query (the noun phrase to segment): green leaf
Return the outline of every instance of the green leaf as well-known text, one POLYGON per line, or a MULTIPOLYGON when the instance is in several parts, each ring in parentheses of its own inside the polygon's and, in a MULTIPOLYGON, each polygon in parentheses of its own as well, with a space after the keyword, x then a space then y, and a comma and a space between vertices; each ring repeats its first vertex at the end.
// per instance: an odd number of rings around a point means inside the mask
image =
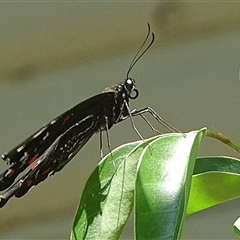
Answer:
POLYGON ((187 134, 173 134, 165 135, 151 142, 146 147, 141 157, 141 165, 139 162, 139 168, 136 182, 135 203, 135 209, 136 239, 179 239, 180 237, 183 223, 187 206, 191 183, 192 175, 195 163, 196 156, 199 146, 201 140, 204 135, 205 129, 201 129, 203 130, 191 132, 187 134))
POLYGON ((239 239, 240 239, 240 218, 238 218, 235 222, 233 228, 235 236, 239 239))
POLYGON ((194 175, 193 177, 187 213, 189 215, 216 205, 230 200, 236 198, 240 196, 240 160, 235 158, 227 157, 221 156, 223 157, 202 157, 197 159, 194 171, 194 175))
POLYGON ((139 141, 123 145, 113 151, 101 161, 90 177, 86 184, 75 218, 71 235, 71 239, 117 239, 119 236, 131 212, 133 204, 133 192, 135 187, 136 169, 138 160, 143 150, 147 144, 156 138, 156 137, 143 141, 139 141))
MULTIPOLYGON (((160 237, 165 236, 180 236, 181 228, 186 207, 192 174, 199 143, 204 133, 205 129, 198 131, 185 134, 170 134, 157 136, 153 138, 124 145, 116 149, 101 161, 87 182, 76 214, 71 235, 71 239, 118 239, 131 212, 134 202, 134 197, 135 185, 137 174, 137 166, 140 162, 146 166, 141 166, 140 170, 146 167, 151 167, 148 171, 148 174, 155 173, 156 176, 151 177, 151 174, 146 181, 146 185, 150 179, 150 185, 155 184, 154 198, 163 196, 155 196, 156 188, 156 177, 162 176, 163 182, 159 193, 164 193, 162 200, 164 202, 172 200, 172 205, 170 204, 167 210, 165 204, 161 205, 163 212, 159 215, 162 221, 166 221, 162 217, 166 217, 168 211, 171 211, 170 218, 166 219, 168 223, 167 228, 162 233, 160 237), (174 229, 170 226, 175 225, 174 229), (147 161, 151 164, 148 166, 147 161)), ((155 206, 155 211, 159 211, 158 200, 154 202, 155 206)), ((139 206, 143 203, 141 199, 136 199, 136 205, 139 206)), ((137 178, 143 180, 141 176, 145 177, 148 176, 142 173, 137 178)), ((148 221, 148 216, 145 216, 145 221, 148 221)), ((137 209, 136 217, 140 213, 137 209)), ((138 224, 137 234, 139 230, 140 225, 138 224)), ((136 218, 138 223, 140 216, 136 218)), ((138 191, 136 197, 140 196, 138 191)), ((151 234, 151 239, 155 235, 151 234)))

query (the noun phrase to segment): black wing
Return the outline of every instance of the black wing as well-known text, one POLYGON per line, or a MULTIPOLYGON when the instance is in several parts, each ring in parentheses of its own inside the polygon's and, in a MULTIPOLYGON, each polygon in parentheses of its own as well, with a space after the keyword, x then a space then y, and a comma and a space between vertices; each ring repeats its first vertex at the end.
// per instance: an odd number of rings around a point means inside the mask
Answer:
POLYGON ((43 181, 50 175, 52 175, 56 172, 61 170, 76 154, 85 144, 90 138, 94 134, 94 130, 96 126, 96 123, 94 115, 89 115, 87 118, 77 123, 65 132, 58 137, 44 153, 44 154, 35 160, 37 161, 33 163, 29 170, 0 196, 0 207, 3 207, 9 199, 13 196, 20 197, 26 194, 29 189, 43 181), (84 131, 82 131, 83 124, 85 128, 86 127, 84 131), (88 127, 85 126, 88 125, 88 127))
POLYGON ((58 171, 80 150, 93 134, 106 126, 105 116, 108 116, 108 124, 110 129, 112 122, 112 106, 115 100, 114 92, 107 92, 92 97, 79 104, 53 120, 9 152, 2 155, 2 158, 12 165, 9 169, 0 174, 0 190, 3 190, 9 187, 20 173, 24 171, 29 165, 33 164, 32 169, 21 179, 27 182, 25 178, 30 179, 36 178, 30 186, 35 185, 41 181, 43 181, 49 173, 58 171), (36 165, 32 162, 36 161, 36 165))

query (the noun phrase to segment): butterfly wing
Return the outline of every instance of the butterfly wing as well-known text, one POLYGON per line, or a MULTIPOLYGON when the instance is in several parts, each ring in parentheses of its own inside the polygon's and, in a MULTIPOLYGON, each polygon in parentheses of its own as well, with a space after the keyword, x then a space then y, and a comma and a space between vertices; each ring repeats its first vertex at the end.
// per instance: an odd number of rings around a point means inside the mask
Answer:
POLYGON ((33 163, 28 171, 19 179, 11 186, 0 195, 0 207, 3 207, 12 196, 20 197, 26 194, 29 190, 29 189, 43 181, 50 175, 52 175, 56 172, 61 170, 76 154, 86 143, 91 137, 94 133, 95 126, 96 120, 93 115, 89 115, 87 118, 77 123, 58 137, 44 153, 44 154, 35 160, 37 161, 33 163), (84 125, 85 131, 82 131, 83 125, 84 125))
MULTIPOLYGON (((93 134, 105 126, 106 123, 103 117, 108 116, 108 124, 110 129, 112 122, 111 116, 112 114, 112 106, 115 100, 114 92, 106 92, 87 99, 53 120, 9 152, 2 155, 3 159, 13 165, 1 174, 0 175, 0 190, 3 190, 9 187, 14 181, 18 175, 34 162, 39 160, 39 159, 49 148, 54 150, 54 154, 48 155, 52 157, 45 158, 47 159, 42 162, 48 162, 43 165, 52 165, 51 169, 55 171, 59 171, 62 165, 64 166, 65 161, 68 162, 81 148, 93 134), (56 149, 54 148, 57 139, 60 139, 56 149), (53 162, 58 162, 57 166, 53 167, 53 162)), ((40 168, 44 163, 41 163, 38 168, 40 168)))

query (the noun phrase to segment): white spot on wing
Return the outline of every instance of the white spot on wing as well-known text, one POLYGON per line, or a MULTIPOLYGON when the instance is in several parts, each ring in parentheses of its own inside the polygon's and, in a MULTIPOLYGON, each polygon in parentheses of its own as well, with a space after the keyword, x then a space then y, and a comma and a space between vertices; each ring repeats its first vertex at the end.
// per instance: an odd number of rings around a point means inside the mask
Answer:
POLYGON ((16 151, 19 152, 26 146, 24 144, 22 145, 19 147, 18 147, 16 151))
POLYGON ((42 132, 46 130, 46 127, 42 127, 44 128, 41 128, 38 132, 33 135, 33 137, 34 139, 38 137, 42 132))
POLYGON ((45 136, 43 138, 44 141, 49 135, 49 132, 47 132, 45 136))
POLYGON ((55 119, 51 121, 50 124, 52 125, 57 121, 55 119))

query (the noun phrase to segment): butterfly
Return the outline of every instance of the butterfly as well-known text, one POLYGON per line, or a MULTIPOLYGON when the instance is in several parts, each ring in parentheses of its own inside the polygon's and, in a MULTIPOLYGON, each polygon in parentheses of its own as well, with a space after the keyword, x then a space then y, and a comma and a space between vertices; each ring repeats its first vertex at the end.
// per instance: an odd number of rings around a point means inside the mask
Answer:
MULTIPOLYGON (((149 124, 148 120, 142 115, 145 113, 151 114, 155 119, 166 127, 171 131, 179 131, 165 121, 151 108, 147 107, 137 110, 138 109, 131 110, 129 106, 129 101, 135 99, 139 96, 139 92, 136 86, 135 80, 129 77, 130 71, 145 52, 150 48, 154 41, 154 33, 150 31, 150 26, 148 23, 148 32, 146 37, 130 65, 126 75, 126 79, 122 82, 109 87, 105 88, 103 92, 85 100, 51 121, 20 144, 10 151, 3 154, 2 159, 12 166, 0 174, 0 191, 4 191, 0 196, 0 207, 3 207, 11 197, 22 197, 34 186, 45 180, 47 177, 52 175, 59 171, 73 158, 95 133, 105 131, 109 131, 113 125, 130 118, 133 127, 141 139, 143 138, 135 126, 133 119, 134 116, 141 116, 149 124), (150 44, 140 53, 146 42, 150 35, 151 37, 150 44), (14 180, 22 173, 24 174, 16 181, 14 180)), ((150 125, 153 130, 155 129, 150 125)))

